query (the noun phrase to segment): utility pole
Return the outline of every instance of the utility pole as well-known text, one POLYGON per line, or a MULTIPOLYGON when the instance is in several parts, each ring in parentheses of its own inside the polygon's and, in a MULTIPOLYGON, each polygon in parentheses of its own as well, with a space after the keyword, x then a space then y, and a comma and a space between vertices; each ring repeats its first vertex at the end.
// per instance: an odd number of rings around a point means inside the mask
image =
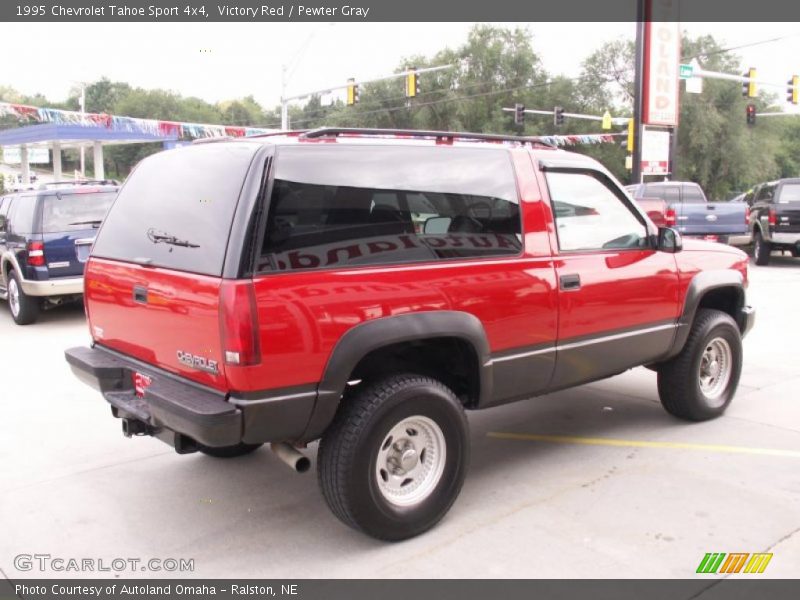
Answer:
POLYGON ((287 66, 282 64, 281 91, 281 129, 285 131, 289 129, 288 105, 288 101, 286 98, 287 74, 287 66))
MULTIPOLYGON (((82 120, 85 119, 85 90, 86 86, 85 82, 80 82, 81 87, 80 104, 80 109, 82 120)), ((80 165, 81 177, 85 180, 85 149, 83 143, 80 146, 80 165)))
POLYGON ((634 106, 634 126, 631 183, 640 183, 642 178, 641 171, 641 156, 642 126, 644 70, 645 14, 645 0, 637 0, 636 4, 637 8, 635 58, 634 106))

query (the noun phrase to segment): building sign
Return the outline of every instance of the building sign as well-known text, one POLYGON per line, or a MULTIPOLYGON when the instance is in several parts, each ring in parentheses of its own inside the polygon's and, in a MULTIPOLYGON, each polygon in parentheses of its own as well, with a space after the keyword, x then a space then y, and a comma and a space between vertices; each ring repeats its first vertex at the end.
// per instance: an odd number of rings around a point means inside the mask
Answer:
POLYGON ((647 8, 647 21, 645 25, 643 83, 643 108, 642 123, 651 125, 677 126, 679 117, 680 24, 676 19, 677 0, 649 0, 647 8))
POLYGON ((656 131, 645 128, 642 134, 642 152, 641 173, 647 175, 664 175, 669 173, 670 132, 666 131, 656 131))
MULTIPOLYGON (((28 148, 28 160, 29 164, 48 164, 50 160, 49 148, 37 148, 28 148)), ((3 146, 2 162, 8 164, 21 164, 21 151, 19 146, 3 146)))

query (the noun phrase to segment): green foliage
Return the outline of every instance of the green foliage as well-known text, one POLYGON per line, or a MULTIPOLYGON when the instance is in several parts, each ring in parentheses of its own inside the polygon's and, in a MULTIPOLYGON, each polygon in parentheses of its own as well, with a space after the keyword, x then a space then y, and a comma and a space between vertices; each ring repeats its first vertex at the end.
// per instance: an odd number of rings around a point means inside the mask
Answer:
MULTIPOLYGON (((585 58, 579 78, 554 77, 545 70, 528 29, 476 24, 462 45, 427 56, 409 56, 398 63, 394 71, 401 74, 409 66, 421 67, 455 65, 450 69, 420 75, 420 96, 411 100, 405 99, 403 78, 362 85, 359 104, 347 107, 343 101, 314 96, 303 105, 293 104, 288 109, 293 128, 307 129, 326 125, 378 128, 399 128, 508 133, 532 135, 596 133, 601 131, 599 122, 567 118, 563 127, 555 127, 550 116, 527 115, 524 127, 515 126, 512 113, 502 111, 520 101, 528 107, 548 110, 561 105, 565 111, 601 115, 608 109, 614 117, 631 116, 634 85, 634 42, 613 39, 585 58)), ((710 198, 721 199, 771 178, 800 175, 800 117, 759 118, 755 128, 745 125, 745 101, 736 82, 705 79, 702 95, 682 93, 676 178, 700 182, 710 198)), ((213 104, 167 90, 139 88, 104 78, 86 86, 86 110, 135 117, 214 124, 279 128, 280 106, 265 109, 251 96, 213 104)), ((695 56, 706 70, 736 73, 743 72, 738 57, 723 50, 712 36, 684 37, 682 51, 686 61, 695 56)), ((159 144, 138 144, 106 148, 106 173, 123 178, 141 158, 162 148, 159 144)), ((624 182, 630 177, 624 165, 627 151, 620 143, 569 148, 595 157, 624 182)), ((0 100, 78 110, 80 89, 74 89, 64 104, 53 103, 40 95, 26 96, 6 86, 0 86, 0 100)), ((777 98, 763 93, 755 100, 759 110, 776 110, 777 98)), ((73 152, 65 152, 65 171, 78 156, 73 152)), ((8 117, 0 119, 0 128, 19 125, 16 121, 8 117)), ((622 132, 624 128, 615 125, 611 132, 622 132)))

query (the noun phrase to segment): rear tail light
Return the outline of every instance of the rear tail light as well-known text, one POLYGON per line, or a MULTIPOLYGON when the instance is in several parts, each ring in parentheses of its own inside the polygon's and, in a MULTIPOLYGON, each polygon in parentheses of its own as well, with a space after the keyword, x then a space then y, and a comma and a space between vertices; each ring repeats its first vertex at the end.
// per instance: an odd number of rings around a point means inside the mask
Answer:
POLYGON ((27 264, 31 266, 45 266, 44 243, 40 241, 32 241, 27 244, 27 264))
POLYGON ((749 225, 750 221, 750 210, 749 206, 745 206, 745 211, 744 220, 746 225, 749 225))
POLYGON ((768 214, 768 221, 770 226, 776 226, 777 224, 777 218, 776 211, 774 208, 770 208, 768 214))
POLYGON ((671 227, 675 226, 677 221, 677 215, 675 209, 669 208, 664 212, 664 217, 666 226, 671 227))
POLYGON ((227 280, 222 283, 220 291, 220 322, 223 353, 225 364, 241 366, 258 364, 261 359, 260 354, 259 331, 254 285, 251 281, 239 281, 227 280))

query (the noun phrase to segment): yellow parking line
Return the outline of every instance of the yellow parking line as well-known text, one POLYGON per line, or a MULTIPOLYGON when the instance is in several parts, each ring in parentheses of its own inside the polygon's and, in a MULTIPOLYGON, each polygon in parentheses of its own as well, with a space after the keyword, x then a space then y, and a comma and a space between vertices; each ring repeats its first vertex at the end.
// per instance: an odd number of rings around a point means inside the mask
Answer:
POLYGON ((774 456, 800 458, 800 451, 707 444, 629 440, 605 438, 512 433, 505 432, 488 432, 487 437, 498 439, 522 441, 532 441, 589 445, 643 448, 660 448, 703 451, 708 452, 731 453, 774 456))

